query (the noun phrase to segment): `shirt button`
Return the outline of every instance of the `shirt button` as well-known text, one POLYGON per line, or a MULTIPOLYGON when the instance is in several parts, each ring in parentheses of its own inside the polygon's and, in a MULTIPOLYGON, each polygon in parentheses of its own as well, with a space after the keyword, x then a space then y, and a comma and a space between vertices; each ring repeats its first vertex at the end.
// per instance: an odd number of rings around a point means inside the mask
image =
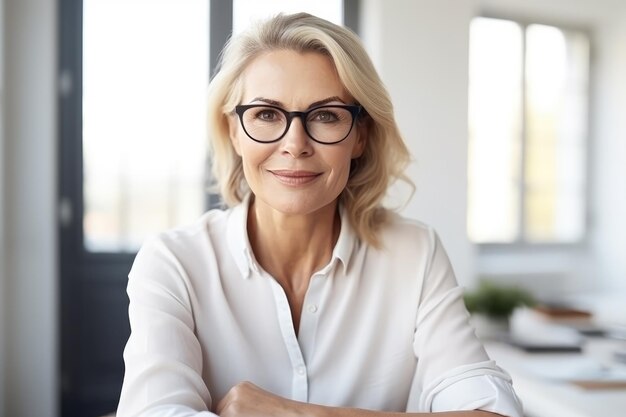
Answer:
POLYGON ((316 313, 318 309, 318 307, 314 304, 309 304, 307 308, 310 313, 316 313))
POLYGON ((298 375, 304 375, 306 372, 306 370, 304 366, 300 366, 302 367, 298 367, 296 371, 298 375))

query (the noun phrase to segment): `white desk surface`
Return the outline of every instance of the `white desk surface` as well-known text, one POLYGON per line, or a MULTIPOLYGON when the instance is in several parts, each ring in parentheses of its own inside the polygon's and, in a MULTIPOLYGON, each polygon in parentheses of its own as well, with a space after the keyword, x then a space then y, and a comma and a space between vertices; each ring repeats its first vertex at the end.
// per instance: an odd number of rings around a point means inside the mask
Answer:
MULTIPOLYGON (((580 358, 581 353, 528 353, 524 351, 503 343, 488 341, 485 346, 490 356, 512 376, 514 388, 523 403, 526 417, 626 417, 626 389, 622 388, 600 389, 584 389, 564 380, 543 378, 532 372, 528 368, 542 361, 565 360, 580 358)), ((590 354, 584 349, 584 355, 590 354)))

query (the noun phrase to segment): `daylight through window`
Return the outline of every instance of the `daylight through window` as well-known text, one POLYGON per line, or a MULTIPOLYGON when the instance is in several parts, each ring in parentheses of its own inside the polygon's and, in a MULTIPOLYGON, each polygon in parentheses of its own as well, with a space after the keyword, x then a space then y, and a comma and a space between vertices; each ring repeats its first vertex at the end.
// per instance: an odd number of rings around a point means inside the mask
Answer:
POLYGON ((584 237, 586 212, 586 163, 589 62, 589 39, 584 33, 538 24, 523 25, 513 21, 480 17, 473 20, 470 35, 469 98, 468 233, 472 241, 479 243, 576 243, 584 237))

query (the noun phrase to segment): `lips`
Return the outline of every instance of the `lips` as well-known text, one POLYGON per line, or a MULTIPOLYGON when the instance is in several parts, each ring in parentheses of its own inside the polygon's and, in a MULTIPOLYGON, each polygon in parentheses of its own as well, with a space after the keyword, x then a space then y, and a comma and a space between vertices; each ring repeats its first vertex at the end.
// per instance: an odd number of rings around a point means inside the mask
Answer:
POLYGON ((322 174, 318 172, 307 171, 301 170, 270 170, 269 172, 280 182, 286 185, 295 186, 301 185, 305 185, 315 181, 322 174))

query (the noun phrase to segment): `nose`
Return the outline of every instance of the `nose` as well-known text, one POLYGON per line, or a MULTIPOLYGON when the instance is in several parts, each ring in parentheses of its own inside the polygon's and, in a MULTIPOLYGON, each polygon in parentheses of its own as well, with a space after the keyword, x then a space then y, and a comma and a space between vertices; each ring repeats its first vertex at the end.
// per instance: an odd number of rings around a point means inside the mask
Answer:
POLYGON ((313 151, 312 141, 307 134, 301 117, 294 117, 289 127, 287 132, 280 142, 282 147, 282 151, 290 155, 295 158, 312 155, 313 151))

